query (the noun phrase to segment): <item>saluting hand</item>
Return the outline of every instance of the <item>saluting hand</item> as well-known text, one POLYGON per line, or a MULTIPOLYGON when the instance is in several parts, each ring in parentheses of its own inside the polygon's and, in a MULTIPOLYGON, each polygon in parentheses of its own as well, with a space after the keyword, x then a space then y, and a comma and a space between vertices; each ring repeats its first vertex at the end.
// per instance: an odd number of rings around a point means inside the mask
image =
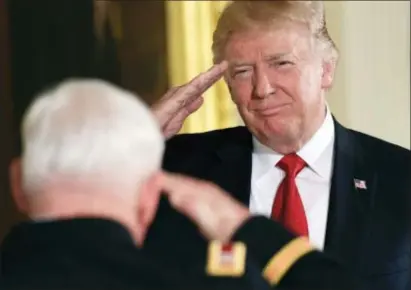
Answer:
POLYGON ((248 209, 233 198, 226 192, 215 184, 180 175, 167 173, 162 173, 162 188, 168 197, 171 204, 175 209, 188 217, 197 225, 199 229, 208 239, 226 242, 230 240, 235 232, 250 216, 248 209))
POLYGON ((223 61, 222 63, 214 65, 207 71, 200 74, 184 85, 172 88, 158 101, 152 106, 152 111, 158 120, 160 124, 163 134, 167 139, 175 135, 182 127, 184 121, 187 117, 200 108, 203 103, 203 98, 202 94, 221 78, 227 68, 227 62, 223 61))

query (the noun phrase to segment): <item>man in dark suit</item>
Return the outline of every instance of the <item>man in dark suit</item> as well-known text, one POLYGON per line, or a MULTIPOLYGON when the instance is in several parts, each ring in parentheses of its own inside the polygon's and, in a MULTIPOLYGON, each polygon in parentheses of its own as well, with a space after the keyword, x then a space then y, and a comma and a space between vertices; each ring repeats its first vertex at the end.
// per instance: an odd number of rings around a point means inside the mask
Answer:
MULTIPOLYGON (((246 126, 204 133, 177 136, 168 141, 163 166, 167 170, 193 176, 216 183, 249 208, 251 212, 271 217, 296 235, 308 237, 314 246, 344 263, 363 280, 363 289, 405 290, 410 278, 410 211, 411 177, 410 151, 376 138, 345 128, 332 116, 325 99, 325 93, 332 85, 338 54, 325 25, 322 1, 234 1, 221 14, 214 36, 213 50, 215 62, 228 66, 224 76, 232 97, 246 126)), ((171 209, 167 201, 163 201, 148 238, 147 249, 167 262, 174 260, 172 254, 178 255, 183 268, 194 275, 201 272, 202 263, 194 263, 204 257, 202 250, 206 242, 196 233, 194 225, 171 209), (163 237, 171 237, 176 229, 174 225, 180 228, 181 237, 192 242, 182 250, 166 254, 156 242, 163 237)), ((191 97, 189 104, 200 103, 201 97, 191 97)), ((191 107, 185 110, 184 103, 180 115, 193 111, 191 107)))
MULTIPOLYGON (((133 95, 98 80, 68 81, 41 95, 29 109, 24 119, 23 130, 24 149, 22 160, 13 162, 11 169, 11 184, 16 205, 32 219, 13 227, 2 243, 0 257, 0 289, 60 289, 67 290, 96 289, 208 289, 195 277, 187 277, 176 267, 167 267, 140 249, 156 211, 161 189, 165 191, 178 209, 192 219, 211 242, 209 255, 203 266, 210 276, 227 277, 220 285, 222 289, 268 289, 277 285, 307 289, 345 288, 352 284, 350 276, 339 263, 315 250, 307 240, 294 237, 273 221, 262 218, 251 218, 248 209, 220 190, 198 181, 193 189, 192 181, 163 174, 159 170, 164 145, 162 135, 154 118, 146 107, 133 95), (209 219, 210 201, 219 203, 220 207, 215 209, 209 219), (186 207, 195 197, 195 207, 186 207), (230 223, 225 218, 231 213, 230 223)), ((175 245, 171 244, 167 251, 174 251, 175 245)), ((185 240, 180 240, 181 245, 187 245, 185 240)), ((160 242, 167 245, 167 238, 160 242)))

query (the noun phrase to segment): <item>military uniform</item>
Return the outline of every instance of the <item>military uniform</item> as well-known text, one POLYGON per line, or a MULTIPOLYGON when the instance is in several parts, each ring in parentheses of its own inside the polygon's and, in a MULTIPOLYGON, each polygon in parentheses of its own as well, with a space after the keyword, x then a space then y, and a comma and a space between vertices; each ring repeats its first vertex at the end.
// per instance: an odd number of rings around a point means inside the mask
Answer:
POLYGON ((26 222, 16 226, 11 230, 2 243, 1 252, 1 262, 0 289, 5 290, 15 289, 28 290, 84 290, 97 289, 102 290, 193 289, 201 289, 201 285, 191 283, 179 273, 177 268, 165 268, 143 253, 135 244, 127 229, 113 220, 96 218, 75 218, 73 219, 34 222, 26 222))
POLYGON ((261 275, 272 288, 300 290, 312 289, 321 290, 347 290, 360 289, 360 284, 344 266, 314 248, 305 237, 295 237, 277 223, 259 215, 250 219, 235 233, 232 244, 224 245, 218 242, 211 242, 209 246, 207 266, 207 273, 211 276, 241 276, 245 274, 246 263, 253 264, 261 270, 261 275))
MULTIPOLYGON (((345 272, 342 266, 314 249, 305 238, 295 238, 276 223, 263 217, 253 217, 240 228, 235 235, 232 243, 224 245, 214 241, 209 243, 207 263, 204 267, 206 275, 223 279, 212 287, 179 271, 177 267, 168 267, 159 263, 136 247, 132 238, 126 229, 120 224, 112 220, 93 218, 80 218, 61 220, 23 223, 13 228, 4 240, 1 250, 1 289, 40 289, 44 290, 53 289, 67 290, 98 289, 168 289, 256 289, 260 290, 278 287, 288 289, 353 289, 351 279, 345 272)), ((166 248, 168 242, 163 241, 166 248)))

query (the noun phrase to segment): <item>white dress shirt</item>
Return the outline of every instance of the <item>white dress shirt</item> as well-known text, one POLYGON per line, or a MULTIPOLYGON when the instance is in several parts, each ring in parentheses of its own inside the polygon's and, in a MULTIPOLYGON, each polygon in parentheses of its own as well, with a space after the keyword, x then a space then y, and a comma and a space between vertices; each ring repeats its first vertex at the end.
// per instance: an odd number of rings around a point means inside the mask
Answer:
MULTIPOLYGON (((309 165, 301 171, 296 178, 296 184, 300 194, 307 218, 310 242, 321 251, 324 247, 329 201, 333 165, 334 123, 328 106, 325 119, 322 125, 314 135, 297 154, 309 165)), ((284 156, 263 145, 255 138, 253 138, 252 170, 251 185, 250 211, 254 214, 260 214, 270 217, 273 202, 278 188, 285 175, 281 169, 276 167, 277 162, 284 156)))

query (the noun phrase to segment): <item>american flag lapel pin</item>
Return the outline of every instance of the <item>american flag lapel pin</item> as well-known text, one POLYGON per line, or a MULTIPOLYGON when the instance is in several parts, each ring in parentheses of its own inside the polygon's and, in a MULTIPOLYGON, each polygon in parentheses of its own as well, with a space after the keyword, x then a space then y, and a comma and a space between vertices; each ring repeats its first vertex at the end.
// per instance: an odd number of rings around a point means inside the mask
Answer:
POLYGON ((206 270, 208 275, 213 276, 229 276, 236 277, 241 276, 245 273, 246 253, 246 247, 243 243, 239 242, 234 242, 225 244, 218 241, 211 241, 209 244, 206 270))
POLYGON ((354 180, 354 185, 356 189, 361 189, 366 190, 367 188, 366 182, 365 180, 355 179, 354 180))

